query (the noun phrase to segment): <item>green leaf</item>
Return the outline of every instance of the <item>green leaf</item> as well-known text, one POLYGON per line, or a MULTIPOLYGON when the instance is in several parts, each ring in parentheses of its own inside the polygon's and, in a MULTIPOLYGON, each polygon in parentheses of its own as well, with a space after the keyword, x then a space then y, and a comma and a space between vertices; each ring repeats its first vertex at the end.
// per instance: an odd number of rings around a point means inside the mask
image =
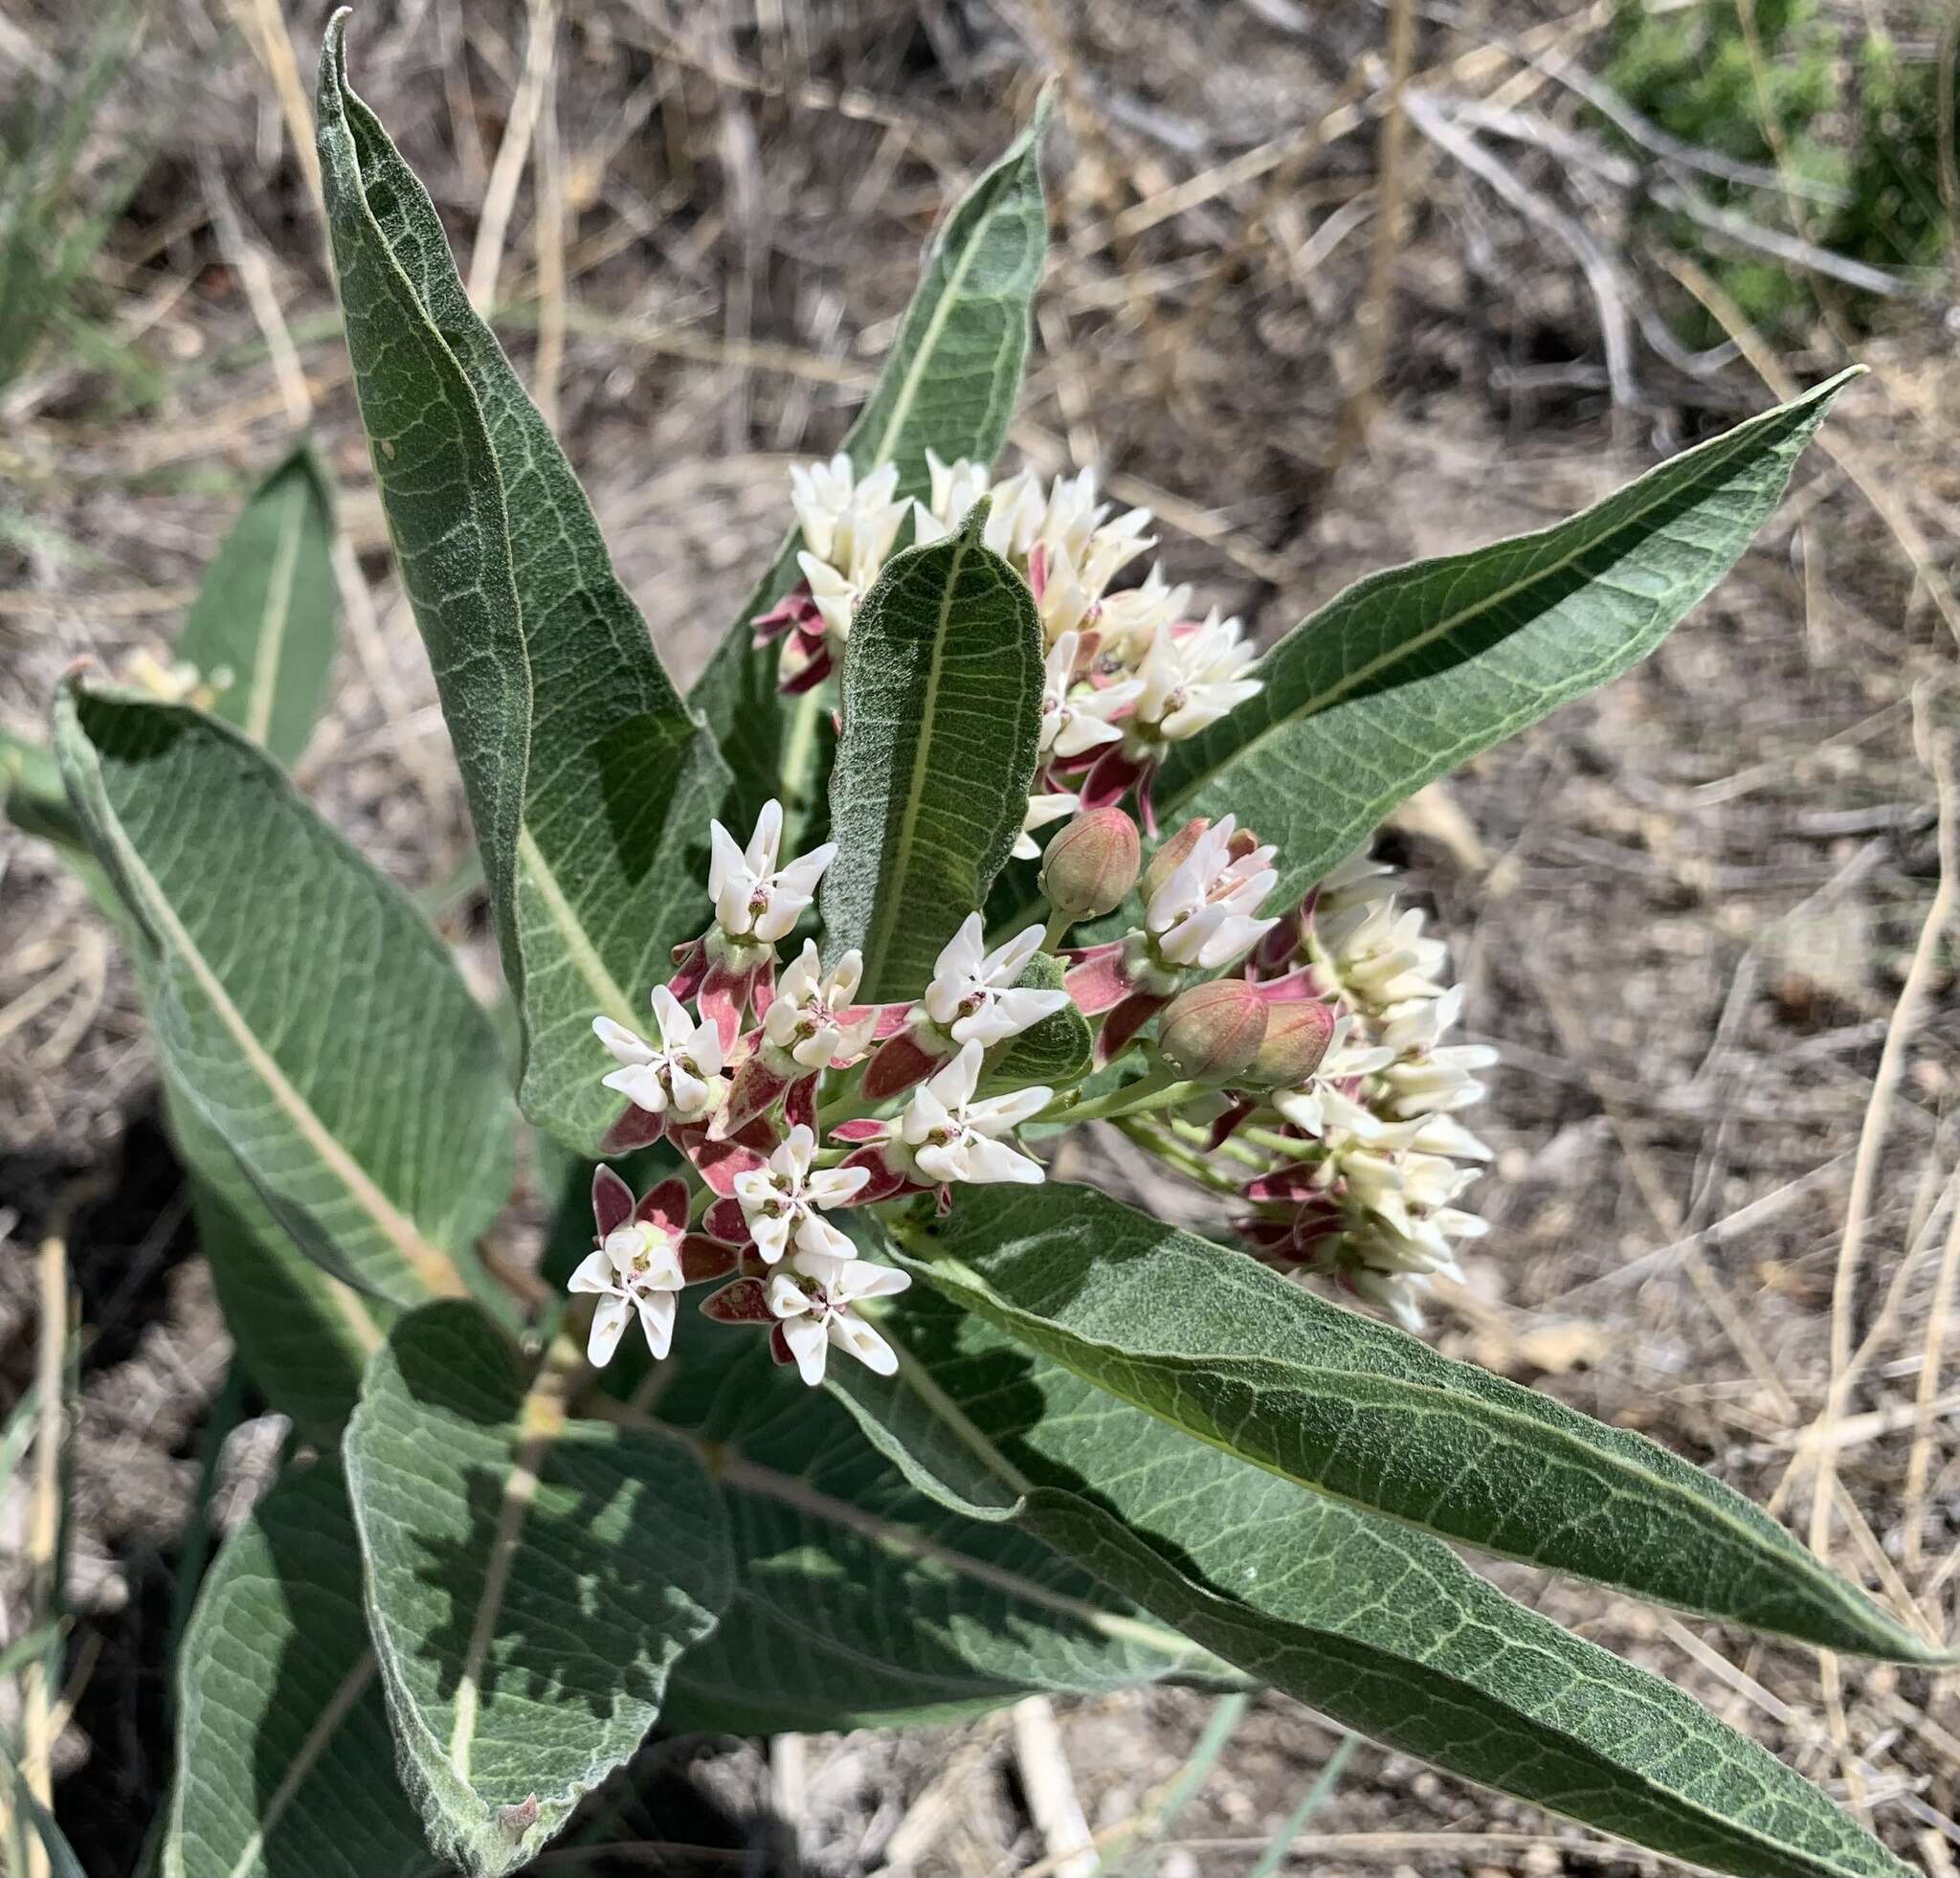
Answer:
POLYGON ((430 1878, 448 1867, 430 1853, 413 1809, 397 1780, 385 1702, 361 1602, 359 1552, 340 1469, 324 1461, 288 1471, 224 1546, 204 1582, 179 1661, 176 1775, 164 1856, 165 1878, 430 1878))
POLYGON ((358 1288, 406 1305, 458 1287, 475 1263, 472 1247, 507 1197, 511 1168, 510 1113, 495 1036, 443 950, 405 899, 301 800, 269 756, 228 727, 191 710, 68 682, 55 704, 55 748, 74 805, 96 853, 155 953, 152 1014, 158 1053, 174 1086, 235 1155, 273 1214, 315 1261, 358 1288))
POLYGON ((1192 816, 1234 815, 1278 847, 1281 879, 1268 905, 1290 905, 1416 789, 1642 660, 1726 572, 1779 502, 1796 458, 1857 368, 1658 467, 1596 505, 1542 532, 1368 576, 1294 629, 1257 666, 1265 689, 1198 737, 1172 747, 1153 791, 1159 818, 1169 828, 1192 816))
POLYGON ((824 880, 825 943, 834 954, 858 947, 865 959, 861 996, 874 1003, 919 995, 931 976, 935 958, 965 919, 979 908, 1021 830, 1036 761, 1043 682, 1042 635, 1032 595, 1018 574, 981 542, 988 505, 976 503, 955 535, 894 556, 866 593, 855 617, 843 675, 843 725, 830 787, 832 836, 839 850, 824 880))
MULTIPOLYGON (((934 244, 876 385, 841 447, 859 476, 889 460, 899 465, 899 496, 924 498, 929 493, 926 448, 949 461, 964 458, 991 465, 1005 440, 1018 394, 1029 342, 1031 308, 1047 252, 1047 211, 1039 171, 1039 145, 1054 99, 1044 90, 1030 124, 957 204, 934 244)), ((690 695, 707 718, 736 780, 726 819, 749 825, 761 804, 783 787, 785 749, 798 701, 781 700, 776 688, 777 648, 752 646, 749 621, 774 604, 796 582, 799 535, 792 529, 690 695)), ((791 775, 792 793, 804 781, 791 775)))
POLYGON ((657 1717, 674 1659, 711 1631, 731 1596, 728 1527, 712 1482, 687 1448, 666 1437, 565 1419, 552 1396, 524 1393, 511 1347, 473 1306, 444 1302, 406 1316, 373 1361, 344 1448, 366 1569, 367 1607, 404 1773, 433 1844, 479 1878, 493 1878, 524 1863, 563 1823, 580 1799, 633 1754, 657 1717))
MULTIPOLYGON (((980 1093, 1006 1091, 1039 1084, 1061 1090, 1079 1084, 1090 1073, 1095 1040, 1080 1008, 1072 1001, 1001 1045, 983 1069, 980 1093)), ((1017 989, 1061 990, 1065 973, 1062 962, 1052 953, 1036 952, 1016 981, 1017 989)))
POLYGON ((358 1399, 363 1372, 394 1317, 392 1308, 340 1282, 308 1259, 274 1216, 225 1143, 189 1100, 167 1082, 165 1108, 172 1142, 189 1174, 199 1249, 209 1262, 227 1327, 246 1374, 272 1407, 290 1417, 301 1438, 330 1448, 358 1399))
POLYGON ((734 1595, 724 1622, 677 1666, 663 1722, 670 1728, 732 1731, 827 1730, 950 1719, 1042 1691, 1092 1694, 1168 1678, 1215 1680, 1223 1666, 1181 1637, 1139 1617, 1131 1606, 1026 1532, 952 1513, 908 1486, 863 1438, 851 1416, 826 1394, 807 1392, 769 1360, 766 1340, 751 1330, 704 1323, 688 1324, 662 1377, 657 1408, 661 1419, 719 1446, 721 1487, 735 1549, 734 1595))
POLYGON ((1573 1636, 1503 1596, 1437 1539, 1334 1502, 1222 1453, 1131 1407, 931 1291, 914 1286, 880 1324, 905 1354, 901 1377, 885 1380, 853 1368, 837 1384, 864 1429, 920 1490, 980 1520, 1010 1520, 1084 1563, 1109 1585, 1247 1672, 1393 1749, 1671 1856, 1748 1878, 1904 1878, 1905 1868, 1805 1780, 1672 1686, 1573 1636))
POLYGON ((647 991, 668 975, 670 948, 706 926, 706 825, 725 792, 726 767, 669 682, 642 617, 617 580, 583 491, 488 329, 470 307, 431 201, 374 117, 345 82, 345 13, 330 25, 321 58, 319 141, 345 326, 364 422, 403 578, 429 651, 482 850, 506 973, 522 1012, 525 1052, 519 1102, 531 1119, 581 1151, 592 1151, 622 1105, 599 1084, 612 1062, 590 1029, 596 1013, 641 1028, 647 991))
POLYGON ((1306 1487, 1493 1553, 1612 1584, 1660 1603, 1845 1650, 1924 1665, 1949 1660, 1820 1564, 1783 1529, 1731 1489, 1642 1437, 1596 1422, 1552 1398, 1440 1355, 1420 1341, 1316 1297, 1251 1258, 1154 1220, 1091 1189, 1050 1182, 1034 1189, 973 1189, 944 1222, 914 1211, 897 1232, 910 1269, 1019 1340, 1122 1398, 1233 1454, 1306 1487))
POLYGON ((179 636, 178 650, 210 682, 228 672, 230 681, 217 693, 213 710, 289 767, 301 753, 324 703, 337 643, 339 605, 332 557, 332 498, 326 473, 309 446, 302 444, 277 466, 260 485, 217 551, 179 636))

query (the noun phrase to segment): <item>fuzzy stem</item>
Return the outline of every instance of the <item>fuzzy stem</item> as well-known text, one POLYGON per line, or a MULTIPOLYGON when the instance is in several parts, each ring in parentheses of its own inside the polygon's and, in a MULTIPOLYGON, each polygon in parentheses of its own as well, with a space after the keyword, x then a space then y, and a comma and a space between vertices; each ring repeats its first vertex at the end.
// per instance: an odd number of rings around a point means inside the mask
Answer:
POLYGON ((1238 1185, 1231 1176, 1220 1173, 1193 1149, 1174 1139, 1160 1127, 1134 1117, 1119 1121, 1116 1125, 1128 1138, 1173 1169, 1216 1193, 1239 1197, 1238 1185))
POLYGON ((1112 1120, 1130 1114, 1174 1107, 1207 1091, 1202 1084, 1180 1078, 1175 1070, 1161 1065, 1139 1081, 1108 1094, 1080 1104, 1043 1110, 1036 1119, 1042 1122, 1066 1125, 1096 1120, 1112 1120))

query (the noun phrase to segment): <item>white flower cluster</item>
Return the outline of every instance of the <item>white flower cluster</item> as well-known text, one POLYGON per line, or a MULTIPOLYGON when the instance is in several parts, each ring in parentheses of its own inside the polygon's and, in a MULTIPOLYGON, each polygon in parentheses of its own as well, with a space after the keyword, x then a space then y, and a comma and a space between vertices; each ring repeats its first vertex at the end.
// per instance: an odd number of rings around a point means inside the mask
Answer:
POLYGON ((1331 1045, 1307 1083, 1270 1099, 1282 1118, 1320 1145, 1310 1185, 1337 1209, 1341 1232, 1324 1241, 1347 1284, 1412 1329, 1420 1327, 1419 1294, 1434 1274, 1459 1276, 1452 1242, 1483 1236, 1488 1222, 1456 1204, 1492 1153, 1457 1117, 1487 1092, 1476 1073, 1497 1062, 1495 1048, 1442 1041, 1461 1015, 1462 987, 1446 988, 1446 944, 1425 933, 1419 909, 1397 909, 1387 866, 1363 856, 1343 864, 1321 883, 1303 925, 1301 946, 1317 993, 1333 997, 1340 1012, 1331 1045))
MULTIPOLYGON (((1196 735, 1261 688, 1248 673, 1256 656, 1236 617, 1190 618, 1191 588, 1170 585, 1154 566, 1139 584, 1112 593, 1110 583, 1153 544, 1147 510, 1099 503, 1093 470, 1045 482, 1030 470, 994 481, 986 466, 963 459, 947 464, 928 451, 929 501, 909 503, 913 543, 924 545, 947 535, 982 496, 991 497, 983 540, 1027 579, 1042 626, 1048 660, 1038 770, 1018 855, 1035 858, 1034 831, 1084 807, 1118 801, 1134 787, 1147 823, 1150 822, 1149 783, 1168 745, 1196 735)), ((756 624, 767 632, 795 629, 784 654, 784 683, 796 688, 831 670, 861 597, 898 543, 909 505, 895 499, 898 473, 891 463, 857 478, 847 456, 791 470, 792 501, 802 536, 803 590, 756 624)))

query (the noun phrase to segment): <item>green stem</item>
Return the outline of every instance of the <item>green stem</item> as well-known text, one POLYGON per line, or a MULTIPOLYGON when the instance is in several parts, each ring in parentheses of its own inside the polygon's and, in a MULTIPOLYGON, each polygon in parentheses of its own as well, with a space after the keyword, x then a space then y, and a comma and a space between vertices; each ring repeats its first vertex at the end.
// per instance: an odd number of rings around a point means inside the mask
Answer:
POLYGON ((1117 1122, 1122 1131, 1138 1145, 1182 1174, 1217 1193, 1238 1196, 1238 1185, 1231 1176, 1221 1174, 1198 1152, 1164 1132, 1161 1128, 1136 1118, 1117 1122))
POLYGON ((1046 921, 1041 950, 1052 953, 1058 951, 1060 941, 1076 922, 1075 916, 1059 910, 1051 910, 1046 921))
POLYGON ((1179 1078, 1174 1070, 1162 1065, 1138 1081, 1107 1095, 1077 1105, 1046 1109, 1034 1119, 1041 1122, 1066 1125, 1096 1120, 1113 1120, 1127 1115, 1174 1107, 1207 1092, 1203 1084, 1179 1078))

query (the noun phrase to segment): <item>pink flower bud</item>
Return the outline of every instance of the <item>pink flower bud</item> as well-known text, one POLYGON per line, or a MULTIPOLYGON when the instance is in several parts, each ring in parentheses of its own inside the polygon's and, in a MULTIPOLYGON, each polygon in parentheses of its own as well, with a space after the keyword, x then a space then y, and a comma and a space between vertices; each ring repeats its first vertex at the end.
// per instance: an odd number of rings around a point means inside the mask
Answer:
POLYGON ((1254 987, 1239 979, 1219 979, 1198 985, 1177 995, 1163 1012, 1158 1032, 1159 1049, 1167 1062, 1186 1080, 1222 1085, 1236 1082, 1255 1061, 1267 1029, 1271 1008, 1254 987))
POLYGON ((1311 999, 1297 998, 1268 1003, 1268 1024, 1252 1063, 1243 1080, 1247 1088, 1277 1089, 1303 1084, 1316 1070, 1326 1053, 1336 1021, 1332 1006, 1311 999))
POLYGON ((1134 821, 1121 807, 1108 806, 1078 815, 1048 844, 1039 877, 1043 892, 1056 910, 1079 919, 1097 917, 1116 909, 1136 883, 1141 864, 1140 836, 1134 821))
POLYGON ((1159 890, 1171 874, 1189 856, 1210 825, 1210 818, 1201 816, 1191 819, 1173 836, 1162 843, 1153 856, 1144 876, 1143 892, 1147 902, 1159 890))

